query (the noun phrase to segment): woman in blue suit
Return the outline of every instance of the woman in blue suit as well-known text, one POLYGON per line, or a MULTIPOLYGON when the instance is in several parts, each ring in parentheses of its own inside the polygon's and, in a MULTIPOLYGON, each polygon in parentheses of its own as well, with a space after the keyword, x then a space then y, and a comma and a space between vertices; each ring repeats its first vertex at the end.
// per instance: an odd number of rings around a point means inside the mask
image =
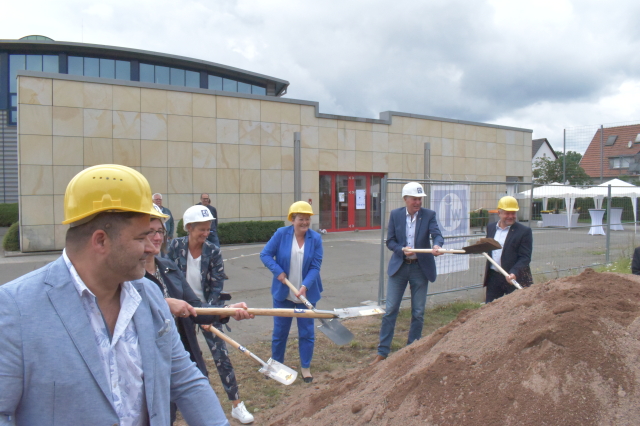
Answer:
MULTIPOLYGON (((313 214, 311 205, 303 201, 299 201, 292 204, 289 209, 288 218, 292 225, 278 229, 266 245, 260 255, 262 262, 273 274, 272 288, 273 308, 307 309, 297 296, 304 295, 314 307, 320 299, 323 290, 320 275, 320 270, 323 254, 321 235, 310 229, 310 218, 313 214), (284 283, 286 278, 299 290, 295 293, 284 283)), ((313 379, 310 369, 314 346, 314 320, 309 318, 297 318, 302 378, 307 383, 311 383, 313 379)), ((272 341, 272 358, 283 364, 287 340, 292 321, 291 317, 274 317, 274 325, 272 341)))

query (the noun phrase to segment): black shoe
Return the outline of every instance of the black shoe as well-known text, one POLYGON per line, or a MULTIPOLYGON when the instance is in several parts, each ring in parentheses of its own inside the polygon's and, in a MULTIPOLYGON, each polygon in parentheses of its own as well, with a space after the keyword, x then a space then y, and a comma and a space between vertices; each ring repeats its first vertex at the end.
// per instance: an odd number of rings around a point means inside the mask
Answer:
POLYGON ((309 377, 303 377, 303 381, 306 383, 312 383, 313 379, 313 376, 309 377))

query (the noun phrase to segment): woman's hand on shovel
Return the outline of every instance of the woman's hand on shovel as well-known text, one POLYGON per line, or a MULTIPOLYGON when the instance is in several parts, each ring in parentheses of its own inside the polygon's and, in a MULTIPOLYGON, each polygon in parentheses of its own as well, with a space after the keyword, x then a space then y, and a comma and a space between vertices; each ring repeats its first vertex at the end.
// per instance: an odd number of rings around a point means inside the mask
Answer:
POLYGON ((237 321, 238 321, 246 319, 251 319, 255 318, 255 315, 251 314, 245 310, 249 308, 248 307, 245 302, 241 302, 230 305, 228 305, 227 308, 234 308, 236 309, 235 313, 232 317, 237 321))

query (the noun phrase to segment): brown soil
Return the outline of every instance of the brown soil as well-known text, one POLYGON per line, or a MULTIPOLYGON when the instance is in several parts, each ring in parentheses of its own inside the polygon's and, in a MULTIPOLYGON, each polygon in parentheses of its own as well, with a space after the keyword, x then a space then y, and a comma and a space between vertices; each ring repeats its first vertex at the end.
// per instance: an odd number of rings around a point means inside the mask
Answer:
POLYGON ((352 370, 337 378, 330 378, 314 387, 288 398, 275 408, 261 412, 260 423, 276 426, 294 424, 320 426, 355 425, 582 425, 640 425, 640 277, 596 272, 589 269, 580 275, 552 281, 513 293, 477 310, 462 312, 455 321, 392 355, 377 368, 367 367, 352 370))

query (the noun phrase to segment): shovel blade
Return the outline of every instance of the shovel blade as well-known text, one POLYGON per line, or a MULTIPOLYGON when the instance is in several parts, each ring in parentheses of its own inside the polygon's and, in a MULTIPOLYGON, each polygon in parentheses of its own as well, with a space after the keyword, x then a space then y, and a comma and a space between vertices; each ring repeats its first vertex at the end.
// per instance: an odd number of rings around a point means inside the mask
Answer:
POLYGON ((480 238, 478 242, 472 245, 463 248, 467 254, 476 254, 489 252, 493 250, 501 249, 502 247, 499 242, 494 239, 490 238, 480 238))
POLYGON ((351 332, 336 319, 319 319, 321 325, 317 328, 337 345, 345 345, 349 343, 353 340, 354 336, 351 332))
POLYGON ((297 372, 286 366, 270 358, 266 363, 259 371, 269 377, 285 385, 289 385, 293 383, 297 376, 297 372))
POLYGON ((380 315, 385 313, 385 309, 380 306, 361 306, 359 307, 353 307, 334 309, 334 311, 338 316, 338 318, 348 318, 364 316, 376 315, 380 315))

